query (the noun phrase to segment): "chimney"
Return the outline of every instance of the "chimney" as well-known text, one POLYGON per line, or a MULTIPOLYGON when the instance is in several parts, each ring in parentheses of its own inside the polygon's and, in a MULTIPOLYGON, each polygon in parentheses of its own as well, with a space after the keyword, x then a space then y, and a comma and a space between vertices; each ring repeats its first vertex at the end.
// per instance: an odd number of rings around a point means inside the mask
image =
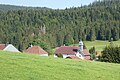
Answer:
POLYGON ((33 47, 32 43, 30 46, 31 47, 33 47))
POLYGON ((6 46, 10 43, 8 42, 4 45, 6 46))

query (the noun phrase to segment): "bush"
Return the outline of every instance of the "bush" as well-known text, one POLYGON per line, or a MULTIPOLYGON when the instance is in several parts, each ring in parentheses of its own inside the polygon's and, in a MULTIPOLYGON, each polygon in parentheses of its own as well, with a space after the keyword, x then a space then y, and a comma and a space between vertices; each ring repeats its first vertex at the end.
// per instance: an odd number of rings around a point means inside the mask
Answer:
POLYGON ((91 56, 91 60, 95 60, 96 58, 96 53, 92 53, 91 56))
POLYGON ((88 51, 92 54, 95 53, 95 47, 93 47, 88 51))
POLYGON ((63 55, 60 53, 56 55, 60 58, 63 58, 63 55))
POLYGON ((40 39, 35 39, 32 43, 32 45, 37 45, 41 47, 46 51, 50 54, 48 55, 52 55, 53 53, 53 52, 49 44, 45 42, 40 39))
POLYGON ((97 59, 96 58, 96 56, 95 47, 92 47, 89 51, 91 55, 91 60, 97 59))
POLYGON ((105 47, 105 48, 102 52, 102 56, 100 57, 100 61, 106 62, 119 63, 120 63, 120 47, 116 46, 118 47, 115 47, 113 45, 109 46, 105 47))

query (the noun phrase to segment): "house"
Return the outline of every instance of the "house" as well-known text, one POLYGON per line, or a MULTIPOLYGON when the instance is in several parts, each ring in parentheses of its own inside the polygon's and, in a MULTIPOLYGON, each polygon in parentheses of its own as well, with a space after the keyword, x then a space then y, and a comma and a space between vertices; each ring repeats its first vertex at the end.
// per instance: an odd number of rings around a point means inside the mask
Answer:
POLYGON ((63 58, 71 58, 72 60, 73 56, 76 58, 76 56, 81 59, 84 60, 82 59, 89 60, 90 60, 90 56, 91 56, 88 50, 87 49, 83 49, 83 43, 81 40, 79 43, 79 47, 73 46, 62 46, 57 49, 56 50, 54 54, 54 57, 58 57, 59 54, 62 54, 63 56, 63 58), (72 59, 71 57, 72 55, 72 59))
POLYGON ((79 47, 71 46, 62 46, 57 49, 56 50, 54 56, 55 57, 56 57, 60 54, 64 55, 63 56, 63 58, 65 58, 71 56, 76 56, 78 48, 79 47))
POLYGON ((23 51, 23 52, 31 54, 37 54, 41 56, 48 56, 48 53, 45 51, 39 46, 32 46, 27 49, 23 51))
POLYGON ((17 52, 21 52, 19 50, 15 48, 12 44, 0 44, 0 50, 6 51, 17 52))

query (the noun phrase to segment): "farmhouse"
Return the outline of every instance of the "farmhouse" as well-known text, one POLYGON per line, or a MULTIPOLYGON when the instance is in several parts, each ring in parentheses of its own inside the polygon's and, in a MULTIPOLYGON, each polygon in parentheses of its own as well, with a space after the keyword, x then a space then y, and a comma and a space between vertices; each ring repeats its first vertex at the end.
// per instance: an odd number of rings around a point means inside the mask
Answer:
POLYGON ((48 56, 48 53, 45 51, 39 46, 32 46, 27 49, 23 51, 23 52, 31 54, 37 54, 41 56, 48 56))
POLYGON ((69 59, 75 58, 79 58, 85 60, 83 59, 88 60, 90 59, 90 54, 88 50, 87 49, 83 49, 83 43, 81 40, 79 43, 79 47, 73 46, 62 46, 57 49, 56 50, 54 56, 54 57, 58 57, 61 53, 64 59, 65 58, 71 58, 69 59))
POLYGON ((15 52, 21 52, 19 50, 15 48, 12 44, 0 44, 0 50, 8 51, 15 52))

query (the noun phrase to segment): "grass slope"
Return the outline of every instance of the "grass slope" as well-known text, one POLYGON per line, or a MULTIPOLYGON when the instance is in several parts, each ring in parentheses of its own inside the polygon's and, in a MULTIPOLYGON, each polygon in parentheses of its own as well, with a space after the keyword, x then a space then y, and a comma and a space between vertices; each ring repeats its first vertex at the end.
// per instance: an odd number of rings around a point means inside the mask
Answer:
POLYGON ((104 63, 96 62, 77 60, 62 59, 50 57, 41 57, 37 55, 33 55, 21 53, 16 53, 0 51, 0 80, 120 80, 120 64, 104 63))

